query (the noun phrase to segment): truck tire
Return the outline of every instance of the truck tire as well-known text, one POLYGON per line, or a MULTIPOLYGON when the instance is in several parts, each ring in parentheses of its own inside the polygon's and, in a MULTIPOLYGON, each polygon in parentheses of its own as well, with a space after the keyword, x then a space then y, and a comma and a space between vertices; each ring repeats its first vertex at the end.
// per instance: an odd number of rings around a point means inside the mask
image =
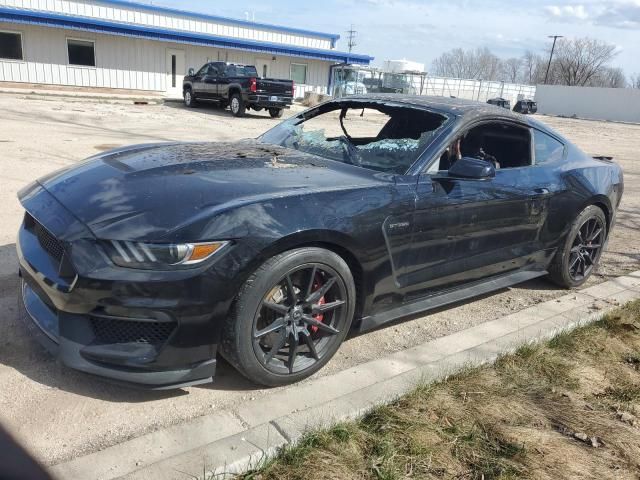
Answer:
POLYGON ((281 118, 283 115, 283 109, 279 108, 269 108, 269 113, 272 118, 281 118))
POLYGON ((236 117, 240 117, 244 116, 246 109, 246 105, 245 105, 241 95, 238 93, 233 93, 230 98, 230 107, 232 115, 236 117))
POLYGON ((192 92, 191 88, 186 88, 183 93, 183 97, 185 106, 189 108, 192 108, 196 106, 197 101, 195 97, 192 92))

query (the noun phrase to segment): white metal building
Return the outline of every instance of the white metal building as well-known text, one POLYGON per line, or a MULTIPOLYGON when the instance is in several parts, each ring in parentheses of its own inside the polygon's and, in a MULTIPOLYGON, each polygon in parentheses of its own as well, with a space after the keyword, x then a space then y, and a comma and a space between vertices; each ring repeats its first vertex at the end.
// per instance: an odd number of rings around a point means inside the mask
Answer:
POLYGON ((208 61, 226 61, 256 65, 261 77, 291 78, 296 84, 296 97, 302 97, 307 90, 326 94, 331 65, 342 63, 368 65, 373 58, 369 56, 335 51, 335 45, 338 35, 213 16, 119 0, 0 0, 0 81, 139 90, 159 92, 175 97, 182 94, 182 78, 190 67, 198 68, 208 61))

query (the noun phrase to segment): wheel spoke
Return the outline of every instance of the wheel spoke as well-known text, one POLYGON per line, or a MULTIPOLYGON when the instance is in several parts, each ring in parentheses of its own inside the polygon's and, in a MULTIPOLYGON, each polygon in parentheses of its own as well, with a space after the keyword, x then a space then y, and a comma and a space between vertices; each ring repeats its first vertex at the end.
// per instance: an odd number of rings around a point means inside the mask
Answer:
POLYGON ((285 326, 285 322, 283 317, 280 317, 268 326, 263 329, 258 331, 254 334, 254 338, 257 339, 261 338, 269 334, 277 331, 281 329, 285 326))
POLYGON ((281 348, 283 348, 286 343, 287 338, 286 331, 283 331, 283 332, 278 340, 278 342, 274 344, 269 352, 265 358, 265 364, 268 364, 278 352, 281 348))
POLYGON ((321 314, 326 313, 332 311, 341 306, 345 304, 345 301, 341 300, 335 301, 323 304, 317 304, 312 306, 312 314, 321 314))
POLYGON ((289 306, 294 306, 297 304, 298 300, 297 293, 296 295, 295 289, 291 280, 290 275, 287 275, 285 281, 286 279, 286 285, 288 293, 288 295, 291 305, 289 306))
POLYGON ((293 373, 293 369, 295 361, 297 355, 298 345, 299 339, 297 338, 297 334, 292 333, 289 338, 290 338, 290 343, 288 359, 288 365, 289 373, 293 373))
POLYGON ((315 345, 311 336, 309 333, 302 333, 305 342, 309 349, 309 351, 312 356, 315 360, 319 360, 319 356, 316 350, 315 345))
POLYGON ((572 270, 575 265, 576 267, 576 265, 580 259, 580 256, 578 255, 576 255, 575 259, 570 263, 569 268, 570 272, 572 270))
POLYGON ((601 244, 593 244, 591 245, 587 245, 583 248, 588 249, 599 249, 601 246, 601 244))
POLYGON ((316 266, 313 266, 311 273, 311 274, 307 288, 304 297, 306 299, 310 296, 313 286, 315 279, 317 268, 316 266))
POLYGON ((575 254, 579 253, 579 252, 581 248, 580 246, 575 246, 571 248, 570 253, 577 253, 575 254))
POLYGON ((602 230, 602 228, 598 228, 595 232, 590 235, 588 239, 588 242, 592 242, 601 234, 602 230))
POLYGON ((339 331, 329 325, 319 321, 308 315, 304 315, 302 318, 304 322, 310 325, 317 327, 318 329, 333 335, 340 333, 339 331))
POLYGON ((305 302, 313 304, 317 303, 329 290, 335 283, 336 281, 335 277, 332 277, 324 283, 321 287, 306 298, 305 302))
POLYGON ((288 313, 289 309, 288 307, 283 305, 271 302, 264 301, 263 306, 273 311, 282 315, 286 315, 288 313))

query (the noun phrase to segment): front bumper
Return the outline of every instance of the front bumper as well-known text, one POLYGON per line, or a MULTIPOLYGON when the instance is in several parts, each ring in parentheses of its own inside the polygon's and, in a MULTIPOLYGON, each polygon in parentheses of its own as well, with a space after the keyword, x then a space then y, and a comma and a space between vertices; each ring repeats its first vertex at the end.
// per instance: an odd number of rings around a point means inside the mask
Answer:
POLYGON ((20 293, 21 316, 39 341, 69 367, 118 382, 156 389, 175 388, 212 381, 215 372, 220 320, 226 316, 234 287, 220 272, 235 273, 223 262, 221 267, 175 272, 142 272, 115 266, 97 251, 91 253, 90 248, 99 248, 88 229, 76 219, 42 187, 20 198, 28 212, 18 234, 17 250, 21 280, 20 293))
POLYGON ((108 345, 92 349, 88 347, 94 340, 93 332, 88 328, 86 317, 53 311, 22 278, 20 289, 20 317, 39 343, 68 367, 122 384, 159 390, 177 388, 211 382, 215 374, 216 358, 207 360, 187 368, 155 371, 151 370, 125 368, 100 361, 101 353, 107 358, 118 352, 118 347, 122 348, 121 357, 129 359, 154 356, 156 352, 150 346, 120 345, 108 345), (64 325, 65 335, 60 335, 60 325, 64 325))

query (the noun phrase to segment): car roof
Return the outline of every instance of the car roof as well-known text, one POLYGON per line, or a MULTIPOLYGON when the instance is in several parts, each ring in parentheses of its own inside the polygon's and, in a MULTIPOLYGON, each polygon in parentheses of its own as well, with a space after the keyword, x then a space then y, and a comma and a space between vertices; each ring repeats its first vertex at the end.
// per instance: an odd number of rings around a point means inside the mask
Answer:
POLYGON ((501 117, 509 117, 521 121, 525 120, 523 116, 500 107, 482 102, 464 99, 435 96, 427 96, 396 94, 368 94, 364 95, 352 95, 335 100, 338 101, 378 101, 400 103, 428 108, 452 115, 459 116, 464 116, 468 114, 474 114, 485 113, 489 115, 497 115, 501 117))
MULTIPOLYGON (((548 126, 530 116, 517 113, 499 106, 478 101, 456 98, 433 96, 394 94, 375 94, 353 95, 333 100, 333 102, 348 101, 372 101, 398 103, 421 107, 445 114, 472 119, 482 117, 500 119, 509 119, 522 123, 551 134, 568 143, 566 138, 548 126)), ((533 101, 528 98, 521 101, 533 101)))

